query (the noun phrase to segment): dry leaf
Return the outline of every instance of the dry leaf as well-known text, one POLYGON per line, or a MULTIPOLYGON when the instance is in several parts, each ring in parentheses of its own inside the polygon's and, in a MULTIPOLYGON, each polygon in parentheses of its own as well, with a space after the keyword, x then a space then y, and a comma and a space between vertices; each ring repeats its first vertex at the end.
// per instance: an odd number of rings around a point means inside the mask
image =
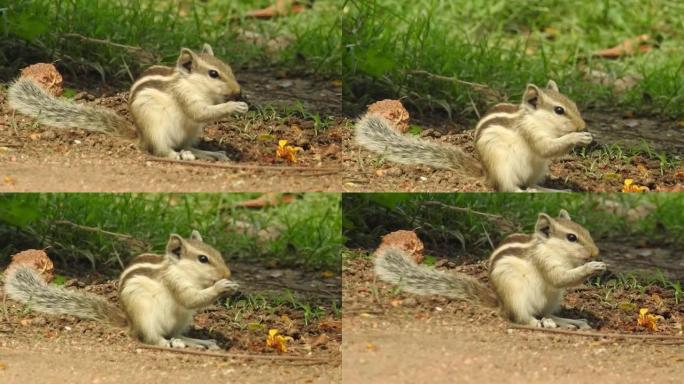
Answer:
POLYGON ((648 170, 643 164, 639 164, 636 166, 636 170, 643 175, 647 175, 648 174, 648 170))
POLYGON ((650 41, 650 35, 644 34, 633 38, 627 39, 618 45, 610 48, 596 51, 592 54, 595 56, 607 58, 618 58, 624 56, 630 56, 640 52, 642 53, 650 51, 653 47, 650 41))
POLYGON ((422 242, 414 231, 402 230, 398 230, 382 237, 382 240, 375 253, 376 254, 384 249, 391 247, 395 247, 407 252, 412 260, 419 265, 424 260, 423 249, 424 251, 424 246, 422 242))
POLYGON ((262 195, 255 199, 245 200, 235 204, 234 207, 251 208, 262 208, 272 206, 277 206, 283 204, 288 204, 294 201, 294 194, 280 194, 269 192, 262 195))
POLYGON ((338 320, 327 320, 325 321, 321 321, 318 326, 320 330, 329 331, 338 331, 342 329, 341 322, 338 320))
POLYGON ((5 185, 9 185, 12 186, 16 184, 16 180, 11 176, 6 176, 3 178, 3 182, 5 185))
POLYGON ((377 351, 378 348, 377 345, 374 344, 369 342, 366 345, 367 350, 372 351, 377 351))
POLYGON ((400 101, 396 100, 386 99, 373 103, 368 106, 368 112, 382 117, 389 121, 391 126, 401 133, 408 131, 409 125, 409 114, 400 101))
POLYGON ((42 250, 29 249, 18 253, 12 256, 12 261, 6 269, 5 272, 6 275, 19 266, 27 266, 39 272, 44 281, 48 282, 52 281, 53 277, 54 267, 53 263, 46 253, 42 250))
POLYGON ((326 335, 328 334, 323 333, 311 342, 311 347, 313 348, 319 346, 325 346, 328 342, 331 339, 326 335))
POLYGON ((63 80, 61 75, 54 65, 45 63, 37 63, 21 69, 21 78, 30 78, 37 82, 40 86, 48 91, 55 96, 59 96, 62 94, 63 90, 62 86, 63 80))
POLYGON ((280 332, 276 329, 269 329, 268 335, 266 343, 267 347, 275 349, 281 352, 287 352, 287 348, 286 343, 293 340, 293 338, 289 336, 284 336, 277 334, 280 332))

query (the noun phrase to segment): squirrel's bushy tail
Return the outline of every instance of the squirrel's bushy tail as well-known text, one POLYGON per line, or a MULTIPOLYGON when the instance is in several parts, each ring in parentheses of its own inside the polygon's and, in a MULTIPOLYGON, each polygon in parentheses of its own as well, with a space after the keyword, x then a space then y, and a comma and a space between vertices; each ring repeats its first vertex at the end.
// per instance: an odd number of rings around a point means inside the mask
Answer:
POLYGON ((463 300, 490 307, 497 307, 497 299, 493 291, 473 277, 460 273, 446 273, 439 271, 432 267, 417 264, 409 259, 409 255, 397 248, 388 248, 381 251, 376 255, 375 264, 375 274, 382 280, 396 285, 403 290, 410 293, 421 295, 439 295, 458 300, 463 300))
POLYGON ((356 123, 355 136, 356 143, 367 149, 382 155, 391 161, 399 163, 413 165, 422 164, 438 168, 456 170, 468 176, 482 176, 482 166, 477 160, 459 148, 444 144, 440 144, 401 134, 391 127, 389 122, 383 117, 368 113, 356 123))
POLYGON ((97 320, 119 327, 125 327, 127 323, 124 313, 118 308, 108 302, 103 298, 96 295, 68 290, 62 287, 46 284, 37 272, 29 267, 22 266, 11 272, 6 277, 4 289, 10 299, 26 304, 33 310, 49 314, 66 314, 81 318, 97 320))
POLYGON ((136 134, 133 126, 122 117, 108 109, 77 104, 71 101, 52 96, 34 81, 28 78, 19 78, 8 88, 8 103, 11 108, 44 124, 59 128, 77 128, 130 138, 134 138, 136 134))

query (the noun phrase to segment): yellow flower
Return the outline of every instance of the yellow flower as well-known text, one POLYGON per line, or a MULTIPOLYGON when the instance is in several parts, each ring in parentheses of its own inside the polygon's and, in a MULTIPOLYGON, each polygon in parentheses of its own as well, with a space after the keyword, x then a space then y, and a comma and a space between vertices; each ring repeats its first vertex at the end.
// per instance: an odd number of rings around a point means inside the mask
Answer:
POLYGON ((637 184, 635 184, 633 179, 625 179, 624 182, 623 189, 622 187, 622 192, 645 192, 649 191, 649 188, 645 186, 641 186, 637 184))
POLYGON ((302 149, 299 147, 294 147, 286 144, 289 142, 286 140, 279 140, 278 145, 276 152, 276 157, 286 159, 289 163, 293 163, 297 162, 296 153, 302 149))
POLYGON ((654 332, 657 331, 657 326, 656 324, 659 317, 649 314, 649 308, 642 308, 639 310, 639 314, 637 322, 638 325, 646 328, 654 332))
POLYGON ((269 347, 277 350, 280 352, 287 352, 287 348, 286 343, 293 340, 293 338, 288 336, 284 336, 277 334, 280 332, 276 329, 269 329, 268 335, 266 343, 267 347, 269 347))

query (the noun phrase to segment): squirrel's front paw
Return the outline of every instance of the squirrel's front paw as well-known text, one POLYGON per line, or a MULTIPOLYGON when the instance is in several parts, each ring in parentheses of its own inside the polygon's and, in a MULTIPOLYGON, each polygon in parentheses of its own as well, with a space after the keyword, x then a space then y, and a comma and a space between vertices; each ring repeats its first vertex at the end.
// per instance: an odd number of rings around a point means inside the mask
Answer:
POLYGON ((589 132, 575 132, 571 134, 573 142, 577 145, 587 145, 593 141, 593 137, 591 133, 589 132))
POLYGON ((227 102, 226 104, 230 107, 231 111, 231 113, 244 114, 248 111, 249 108, 246 102, 227 102))
POLYGON ((607 265, 603 262, 592 261, 585 264, 585 265, 587 269, 593 273, 605 271, 607 269, 607 265))
POLYGON ((236 290, 239 288, 239 284, 227 279, 221 279, 214 284, 214 288, 218 290, 216 291, 223 292, 227 292, 236 290))

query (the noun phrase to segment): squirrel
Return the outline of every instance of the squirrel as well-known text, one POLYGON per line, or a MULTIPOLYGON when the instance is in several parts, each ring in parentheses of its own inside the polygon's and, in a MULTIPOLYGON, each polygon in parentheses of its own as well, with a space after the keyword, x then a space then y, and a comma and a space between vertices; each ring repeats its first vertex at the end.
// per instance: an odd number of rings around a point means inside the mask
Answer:
POLYGON ((134 123, 130 124, 127 120, 108 109, 80 104, 54 97, 29 78, 18 78, 8 89, 8 103, 11 108, 44 124, 59 128, 76 128, 104 133, 130 139, 138 138, 139 146, 152 155, 179 160, 207 159, 225 161, 229 160, 224 151, 205 151, 192 147, 201 135, 205 124, 231 114, 245 114, 249 106, 241 100, 241 89, 229 65, 215 57, 210 44, 204 44, 202 51, 197 53, 187 48, 182 48, 175 67, 153 66, 143 72, 130 88, 128 104, 134 123))
POLYGON ((377 115, 367 114, 357 122, 355 130, 356 143, 367 149, 381 154, 391 161, 404 164, 422 164, 438 168, 453 170, 465 176, 484 177, 486 182, 500 192, 541 191, 553 192, 557 191, 537 185, 546 177, 551 159, 567 154, 575 145, 587 145, 593 140, 591 133, 585 131, 586 125, 573 101, 561 94, 555 82, 551 79, 544 89, 528 83, 520 105, 501 103, 492 107, 478 123, 475 130, 475 148, 481 161, 477 160, 457 147, 423 140, 398 133, 387 120, 377 115))
POLYGON ((219 251, 204 242, 199 232, 194 230, 188 239, 175 234, 170 235, 164 255, 144 254, 135 257, 123 271, 118 281, 119 307, 96 295, 66 289, 62 287, 46 284, 35 270, 25 266, 13 270, 5 280, 5 290, 9 298, 28 305, 31 309, 48 314, 65 314, 106 323, 116 327, 127 328, 130 335, 146 344, 175 348, 195 347, 199 348, 218 349, 216 341, 190 338, 183 335, 192 322, 196 311, 208 306, 224 294, 237 289, 238 284, 230 280, 231 272, 219 251))
POLYGON ((405 291, 420 295, 436 294, 486 307, 498 308, 512 322, 536 327, 553 328, 558 327, 588 329, 592 328, 585 319, 569 319, 556 316, 564 295, 564 289, 581 284, 590 275, 606 270, 606 263, 589 260, 598 256, 599 251, 590 234, 584 227, 572 221, 567 211, 561 209, 558 218, 553 218, 544 213, 539 213, 533 235, 513 234, 506 237, 492 253, 489 259, 489 280, 493 289, 470 276, 460 273, 444 273, 433 268, 417 264, 411 260, 405 251, 397 248, 384 248, 376 255, 374 271, 377 277, 384 281, 397 285, 405 291))

